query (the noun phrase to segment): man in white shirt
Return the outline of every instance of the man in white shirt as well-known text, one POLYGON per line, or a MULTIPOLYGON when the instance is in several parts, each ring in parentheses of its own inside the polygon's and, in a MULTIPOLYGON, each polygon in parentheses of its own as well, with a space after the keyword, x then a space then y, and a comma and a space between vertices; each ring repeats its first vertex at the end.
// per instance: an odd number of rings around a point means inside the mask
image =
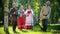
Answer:
POLYGON ((50 16, 51 10, 50 5, 50 1, 47 1, 45 6, 43 6, 42 10, 41 8, 40 16, 40 20, 42 20, 42 26, 43 26, 42 30, 45 31, 47 30, 47 23, 50 16))

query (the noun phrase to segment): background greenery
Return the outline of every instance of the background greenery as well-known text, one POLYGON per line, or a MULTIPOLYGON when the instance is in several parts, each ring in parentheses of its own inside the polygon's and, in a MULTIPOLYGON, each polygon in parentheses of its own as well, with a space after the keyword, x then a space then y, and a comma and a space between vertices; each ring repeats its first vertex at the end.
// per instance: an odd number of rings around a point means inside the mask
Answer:
MULTIPOLYGON (((47 0, 8 0, 10 1, 6 0, 0 0, 0 21, 2 21, 3 23, 4 17, 4 6, 7 5, 8 5, 9 11, 12 7, 12 3, 15 2, 17 6, 18 10, 19 9, 19 5, 23 5, 25 10, 27 9, 27 3, 31 4, 31 6, 34 12, 34 21, 35 23, 39 23, 39 19, 40 13, 42 6, 44 6, 46 2, 47 1, 49 1, 47 0), (5 2, 4 3, 4 1, 5 1, 5 2)), ((50 20, 49 18, 50 23, 55 23, 53 24, 58 23, 60 23, 60 0, 49 0, 50 1, 51 3, 50 7, 51 5, 51 13, 50 20)))
MULTIPOLYGON (((17 9, 19 9, 19 6, 22 5, 23 5, 25 10, 27 9, 27 4, 28 2, 31 6, 34 12, 34 22, 35 26, 34 24, 34 30, 28 30, 28 32, 21 32, 21 31, 17 29, 17 33, 18 32, 22 34, 23 33, 24 34, 29 34, 27 33, 32 34, 30 33, 36 34, 34 33, 40 34, 38 33, 46 34, 44 33, 54 34, 56 30, 56 33, 60 33, 58 32, 60 29, 60 0, 49 0, 51 3, 50 8, 51 6, 51 13, 48 26, 48 32, 42 32, 40 29, 40 25, 42 28, 41 23, 39 19, 41 8, 45 5, 46 1, 49 1, 47 0, 0 0, 0 34, 4 34, 5 34, 4 29, 4 25, 3 27, 4 23, 4 14, 6 10, 5 9, 6 6, 8 11, 9 9, 8 13, 9 12, 12 7, 12 3, 15 2, 17 6, 17 9), (39 30, 40 30, 40 31, 39 32, 39 30), (2 32, 3 32, 4 33, 2 33, 2 32)), ((12 31, 12 27, 10 25, 9 28, 9 32, 13 34, 14 34, 12 31)), ((9 19, 10 18, 9 14, 8 14, 9 18, 7 19, 9 19)), ((9 22, 10 24, 10 21, 8 20, 9 22)))

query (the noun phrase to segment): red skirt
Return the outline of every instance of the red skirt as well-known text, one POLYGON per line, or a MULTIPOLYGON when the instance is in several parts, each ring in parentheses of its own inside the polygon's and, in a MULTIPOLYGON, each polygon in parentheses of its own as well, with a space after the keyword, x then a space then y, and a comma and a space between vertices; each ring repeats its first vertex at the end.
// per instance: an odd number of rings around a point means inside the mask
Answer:
POLYGON ((33 29, 33 26, 24 26, 24 29, 33 29))
POLYGON ((23 17, 18 17, 18 29, 20 29, 24 28, 25 22, 25 18, 23 17))

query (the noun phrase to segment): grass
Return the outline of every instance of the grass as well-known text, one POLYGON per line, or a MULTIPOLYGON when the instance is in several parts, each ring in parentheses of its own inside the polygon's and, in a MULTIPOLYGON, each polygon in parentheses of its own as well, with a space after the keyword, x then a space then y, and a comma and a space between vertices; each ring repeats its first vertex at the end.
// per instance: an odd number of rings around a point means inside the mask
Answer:
MULTIPOLYGON (((35 25, 33 29, 34 30, 32 30, 20 31, 17 26, 16 30, 17 32, 18 33, 14 33, 12 29, 12 26, 7 27, 9 28, 9 33, 12 34, 60 34, 59 30, 57 30, 51 29, 51 25, 49 28, 48 26, 47 32, 42 32, 39 26, 37 25, 35 25)), ((4 27, 2 27, 4 26, 0 27, 0 34, 6 34, 4 31, 4 27)), ((54 28, 55 28, 55 27, 54 26, 54 28)))

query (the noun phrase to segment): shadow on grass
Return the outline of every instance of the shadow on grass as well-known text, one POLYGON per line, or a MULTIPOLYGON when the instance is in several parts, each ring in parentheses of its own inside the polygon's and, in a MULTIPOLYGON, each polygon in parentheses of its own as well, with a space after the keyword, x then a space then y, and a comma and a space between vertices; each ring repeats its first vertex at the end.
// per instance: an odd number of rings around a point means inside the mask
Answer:
POLYGON ((38 25, 36 25, 34 26, 32 31, 37 32, 41 31, 41 27, 38 25))
MULTIPOLYGON (((40 26, 39 25, 35 25, 33 28, 33 30, 29 29, 25 30, 19 30, 17 27, 16 31, 17 29, 17 33, 13 33, 12 28, 13 27, 9 26, 9 30, 10 34, 18 34, 27 33, 31 33, 31 32, 35 33, 39 32, 40 33, 48 33, 57 34, 55 33, 60 34, 60 31, 59 31, 55 29, 57 31, 52 30, 52 31, 50 30, 58 27, 54 27, 48 26, 47 31, 48 32, 44 32, 42 31, 40 26)), ((0 31, 1 29, 0 34, 5 34, 6 33, 2 30, 5 28, 2 27, 4 26, 0 27, 0 31), (3 32, 4 33, 2 33, 2 32, 3 32)))
POLYGON ((60 34, 60 31, 53 31, 55 32, 51 32, 54 34, 60 34))
POLYGON ((23 32, 29 32, 26 30, 20 30, 23 32))

